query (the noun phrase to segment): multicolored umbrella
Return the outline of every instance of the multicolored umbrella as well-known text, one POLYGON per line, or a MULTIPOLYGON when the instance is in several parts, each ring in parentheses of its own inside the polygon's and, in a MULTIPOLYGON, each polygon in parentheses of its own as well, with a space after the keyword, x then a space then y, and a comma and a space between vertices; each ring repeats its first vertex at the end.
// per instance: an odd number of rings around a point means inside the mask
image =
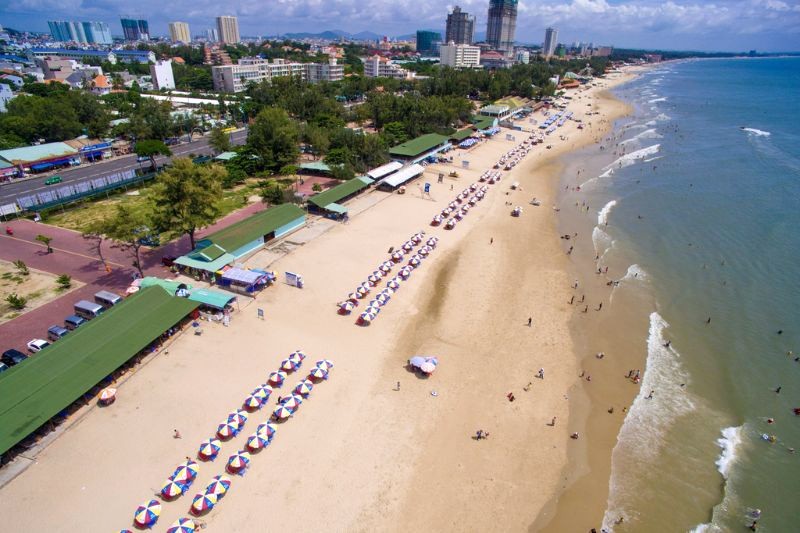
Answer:
POLYGON ((186 486, 183 484, 177 482, 171 478, 164 483, 160 492, 163 498, 169 500, 176 498, 182 495, 185 490, 186 486))
POLYGON ((216 505, 218 498, 216 494, 210 493, 199 493, 194 497, 191 509, 191 513, 198 515, 210 510, 216 505))
POLYGON ((110 403, 114 401, 117 393, 117 389, 108 387, 110 388, 105 388, 100 392, 99 399, 102 403, 110 403))
POLYGON ((176 469, 172 476, 172 480, 177 483, 181 484, 185 484, 190 483, 197 477, 197 470, 190 468, 185 464, 180 464, 176 469))
POLYGON ((265 423, 259 425, 256 430, 256 434, 261 434, 265 436, 269 439, 273 437, 275 433, 277 428, 273 424, 269 423, 265 423))
POLYGON ((190 519, 186 518, 179 518, 167 529, 166 533, 192 533, 196 531, 196 525, 194 521, 190 519))
POLYGON ((269 383, 275 386, 280 387, 284 382, 287 376, 286 372, 281 371, 277 371, 271 373, 269 377, 269 383))
POLYGON ((269 393, 262 388, 258 387, 252 391, 251 396, 255 397, 263 401, 269 396, 269 393))
POLYGON ((280 365, 281 370, 288 372, 292 372, 296 370, 299 366, 298 362, 293 361, 290 359, 286 359, 282 361, 281 366, 280 365))
POLYGON ((309 377, 316 379, 324 379, 326 378, 328 373, 327 371, 317 367, 313 369, 309 372, 309 377))
POLYGON ((218 439, 210 438, 202 442, 199 448, 198 453, 199 457, 205 460, 214 460, 220 451, 221 445, 220 441, 218 439))
POLYGON ((253 411, 260 409, 262 407, 264 396, 259 397, 255 395, 249 395, 243 403, 243 406, 246 410, 253 411))
POLYGON ((278 406, 273 412, 273 416, 277 419, 282 420, 290 417, 294 413, 291 409, 284 406, 278 406))
POLYGON ((205 493, 215 494, 218 498, 222 498, 226 494, 229 489, 231 485, 231 479, 224 475, 218 475, 213 478, 206 488, 205 493))
POLYGON ((236 473, 240 472, 246 468, 250 464, 251 457, 249 453, 245 451, 238 451, 230 457, 226 465, 227 470, 232 473, 236 473))
POLYGON ((355 306, 354 305, 351 301, 344 301, 346 302, 342 302, 339 306, 339 312, 342 314, 349 314, 353 310, 355 306))
POLYGON ((228 415, 228 421, 236 424, 240 426, 240 427, 244 425, 248 419, 249 415, 245 410, 241 409, 237 409, 237 410, 233 412, 228 415))
MULTIPOLYGON (((302 354, 302 352, 294 352, 287 357, 288 360, 295 362, 298 366, 298 367, 301 365, 305 358, 305 354, 302 354)), ((354 304, 353 304, 350 302, 352 305, 356 305, 354 304)))
POLYGON ((251 452, 254 451, 259 450, 269 445, 270 441, 265 435, 256 433, 248 437, 247 441, 246 446, 251 452))
POLYGON ((225 440, 229 439, 236 435, 239 431, 239 426, 231 422, 226 422, 218 426, 217 435, 220 439, 225 440))
POLYGON ((301 405, 302 401, 302 397, 296 395, 292 395, 282 399, 280 403, 281 406, 291 409, 294 412, 301 405))
POLYGON ((142 504, 136 509, 134 516, 134 523, 141 527, 150 527, 156 523, 161 512, 161 505, 156 499, 152 499, 142 504))
POLYGON ((308 380, 304 380, 299 383, 296 386, 293 390, 294 393, 302 396, 307 397, 311 392, 313 388, 313 384, 308 380))
POLYGON ((320 360, 316 362, 316 368, 319 368, 326 371, 326 372, 330 370, 334 367, 334 365, 332 361, 328 359, 324 359, 326 360, 320 360))

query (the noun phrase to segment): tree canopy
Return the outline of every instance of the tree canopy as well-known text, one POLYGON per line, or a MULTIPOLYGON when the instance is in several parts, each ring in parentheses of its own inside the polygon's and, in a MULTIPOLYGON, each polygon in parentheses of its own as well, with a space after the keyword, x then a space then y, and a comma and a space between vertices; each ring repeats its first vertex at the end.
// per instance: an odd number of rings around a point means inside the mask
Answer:
POLYGON ((254 154, 261 158, 263 167, 269 170, 276 171, 285 165, 294 163, 298 156, 298 147, 299 133, 296 124, 292 121, 284 110, 272 107, 268 107, 262 110, 256 117, 248 132, 247 147, 251 149, 254 154))

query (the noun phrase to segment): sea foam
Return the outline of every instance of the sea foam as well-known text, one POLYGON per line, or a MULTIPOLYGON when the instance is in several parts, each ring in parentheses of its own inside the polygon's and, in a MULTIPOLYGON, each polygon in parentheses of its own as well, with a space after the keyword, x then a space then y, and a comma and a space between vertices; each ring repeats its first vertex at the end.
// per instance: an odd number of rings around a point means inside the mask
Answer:
POLYGON ((617 200, 610 200, 598 213, 598 225, 604 226, 608 224, 608 217, 611 211, 617 204, 617 200))
POLYGON ((654 144, 656 145, 649 146, 624 155, 620 157, 611 164, 604 168, 604 170, 609 170, 617 168, 621 168, 629 166, 635 163, 639 160, 645 159, 658 153, 660 148, 660 144, 654 144))
POLYGON ((597 257, 598 256, 602 257, 613 247, 614 242, 610 235, 600 228, 595 225, 592 235, 592 240, 597 257))
POLYGON ((630 138, 622 141, 618 144, 623 145, 628 143, 637 141, 643 139, 652 139, 663 138, 654 128, 649 128, 630 138))
POLYGON ((666 101, 668 99, 665 97, 661 97, 657 98, 651 99, 647 102, 650 103, 654 103, 666 101))
POLYGON ((720 455, 715 463, 724 479, 728 479, 731 469, 737 458, 737 453, 743 441, 742 434, 744 425, 736 427, 729 427, 722 430, 722 437, 716 441, 722 450, 720 455))
POLYGON ((742 128, 742 130, 754 135, 764 137, 771 136, 771 132, 761 130, 753 128, 742 128))

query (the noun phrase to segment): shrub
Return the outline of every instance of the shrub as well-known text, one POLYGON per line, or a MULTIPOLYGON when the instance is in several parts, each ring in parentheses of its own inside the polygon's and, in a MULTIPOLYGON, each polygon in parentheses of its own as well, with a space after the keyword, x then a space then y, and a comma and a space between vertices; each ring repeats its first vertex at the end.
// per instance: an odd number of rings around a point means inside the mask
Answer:
POLYGON ((23 309, 27 303, 27 298, 19 296, 15 293, 11 293, 6 297, 6 301, 12 309, 19 310, 23 309))

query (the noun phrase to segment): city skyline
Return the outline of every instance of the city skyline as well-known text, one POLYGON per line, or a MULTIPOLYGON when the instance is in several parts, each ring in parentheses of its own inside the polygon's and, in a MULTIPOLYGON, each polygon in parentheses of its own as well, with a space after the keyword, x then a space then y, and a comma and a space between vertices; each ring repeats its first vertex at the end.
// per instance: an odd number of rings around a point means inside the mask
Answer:
MULTIPOLYGON (((800 5, 776 0, 735 0, 721 4, 708 5, 695 0, 678 0, 668 3, 658 3, 652 0, 607 1, 602 0, 575 0, 567 3, 519 2, 516 38, 517 43, 541 44, 546 26, 558 27, 561 42, 590 41, 624 47, 733 51, 756 49, 763 51, 800 51, 800 5)), ((317 33, 328 30, 339 30, 356 33, 366 30, 391 36, 410 35, 421 29, 444 30, 447 14, 456 3, 417 4, 379 0, 365 17, 360 5, 350 0, 333 0, 323 5, 303 0, 282 6, 278 17, 273 9, 267 15, 253 0, 235 0, 223 7, 203 1, 175 0, 167 11, 153 0, 141 0, 132 18, 148 20, 152 37, 169 35, 167 24, 177 18, 198 29, 213 27, 218 16, 233 15, 239 16, 241 37, 271 36, 297 32, 317 33)), ((108 22, 113 36, 121 36, 120 15, 130 9, 115 1, 83 8, 81 3, 57 2, 50 0, 22 0, 4 6, 0 24, 13 29, 48 32, 47 20, 86 20, 108 22)), ((489 0, 457 2, 463 10, 475 16, 477 28, 486 28, 489 0)))

